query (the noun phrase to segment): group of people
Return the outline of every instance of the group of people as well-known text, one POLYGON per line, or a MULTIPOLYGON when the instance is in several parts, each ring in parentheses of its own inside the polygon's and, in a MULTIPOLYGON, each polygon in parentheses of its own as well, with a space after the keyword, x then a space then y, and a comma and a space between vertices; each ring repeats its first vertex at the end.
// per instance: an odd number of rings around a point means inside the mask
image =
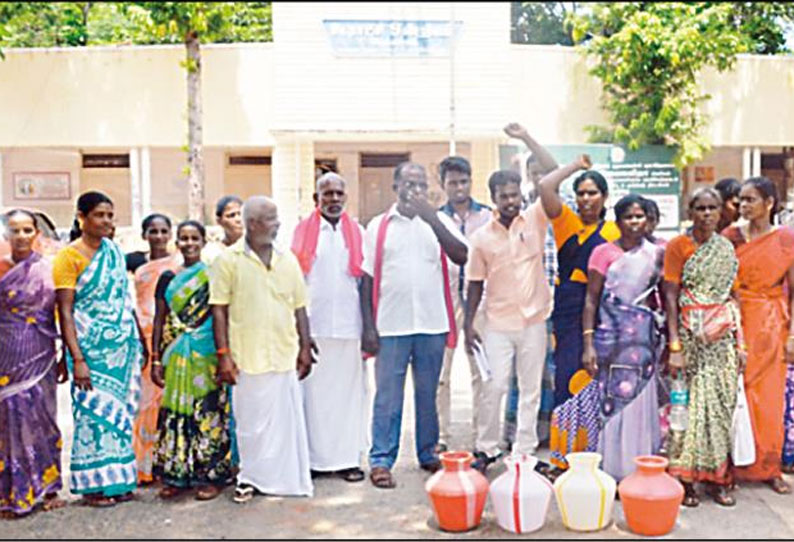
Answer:
POLYGON ((344 177, 328 172, 316 181, 315 208, 292 232, 291 251, 274 243, 280 226, 277 205, 266 196, 221 198, 215 211, 224 239, 208 244, 204 224, 187 219, 173 228, 170 218, 156 213, 143 219, 142 235, 150 250, 125 254, 113 240, 115 207, 106 195, 92 191, 79 196, 72 240, 51 263, 32 249, 39 229, 33 213, 14 209, 7 214, 11 256, 0 262, 0 510, 7 518, 60 506, 62 440, 55 414, 56 383, 70 381, 74 425, 69 486, 91 506, 106 507, 131 499, 137 486, 159 481, 163 500, 195 490, 195 499, 209 500, 235 482, 234 501, 247 502, 257 493, 311 497, 314 477, 335 476, 350 482, 365 480, 364 454, 373 486, 386 489, 397 486, 392 470, 399 453, 405 380, 410 365, 414 392, 416 454, 420 468, 432 473, 441 468, 439 456, 450 444, 450 375, 456 344, 461 341, 471 370, 475 468, 484 471, 507 452, 534 454, 548 437, 552 464, 539 463, 538 469, 552 479, 567 467, 564 455, 576 451, 599 451, 606 471, 619 480, 631 473, 635 456, 663 452, 686 489, 684 505, 698 505, 697 482, 721 505, 733 505, 733 480, 765 481, 780 494, 791 490, 780 474, 794 467, 794 374, 785 364, 794 362, 794 230, 773 225, 778 203, 774 182, 760 177, 697 190, 688 202, 692 227, 668 242, 653 235, 660 213, 653 201, 631 193, 614 203, 614 221, 606 218, 608 183, 584 155, 563 167, 519 124, 511 123, 504 132, 525 142, 531 153, 523 165, 494 172, 487 181, 493 207, 472 199, 471 165, 463 157, 449 156, 440 163, 438 176, 449 201, 439 209, 429 203, 427 171, 418 163, 404 162, 394 170, 395 203, 363 228, 345 210, 348 192, 344 177), (738 468, 731 463, 731 427, 740 377, 744 382, 755 437, 756 463, 738 468), (666 428, 670 380, 683 378, 689 391, 688 427, 666 428), (371 411, 367 397, 366 364, 374 362, 375 387, 371 411), (574 201, 561 198, 560 185, 573 175, 574 201), (169 252, 174 233, 178 252, 169 252))

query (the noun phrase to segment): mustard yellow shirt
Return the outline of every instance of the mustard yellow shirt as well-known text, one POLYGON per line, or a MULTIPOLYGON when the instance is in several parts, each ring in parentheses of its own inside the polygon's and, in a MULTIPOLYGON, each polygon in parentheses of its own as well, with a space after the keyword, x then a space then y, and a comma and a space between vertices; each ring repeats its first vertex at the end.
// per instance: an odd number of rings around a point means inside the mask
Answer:
POLYGON ((53 273, 54 287, 57 289, 75 289, 80 275, 90 264, 90 260, 73 246, 69 245, 59 250, 53 261, 53 273))
POLYGON ((210 305, 229 305, 229 340, 231 353, 240 370, 249 374, 257 374, 295 370, 299 346, 294 311, 307 305, 307 294, 302 272, 296 258, 291 251, 281 251, 274 248, 270 270, 265 266, 243 239, 220 253, 212 264, 210 275, 210 305))

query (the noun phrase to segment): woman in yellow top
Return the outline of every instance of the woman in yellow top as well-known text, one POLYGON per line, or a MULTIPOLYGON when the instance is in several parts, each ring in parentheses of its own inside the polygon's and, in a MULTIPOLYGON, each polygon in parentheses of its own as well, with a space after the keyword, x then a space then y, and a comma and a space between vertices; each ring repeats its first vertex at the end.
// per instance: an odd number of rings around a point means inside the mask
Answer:
POLYGON ((73 493, 85 495, 86 502, 93 506, 112 506, 118 502, 130 499, 137 484, 136 462, 132 444, 133 423, 140 394, 140 373, 145 350, 134 314, 124 254, 118 245, 108 239, 113 230, 114 209, 110 199, 100 192, 86 192, 79 197, 77 203, 76 240, 59 251, 53 263, 53 275, 62 338, 66 346, 68 370, 72 379, 71 393, 74 422, 74 437, 71 458, 70 488, 73 493))

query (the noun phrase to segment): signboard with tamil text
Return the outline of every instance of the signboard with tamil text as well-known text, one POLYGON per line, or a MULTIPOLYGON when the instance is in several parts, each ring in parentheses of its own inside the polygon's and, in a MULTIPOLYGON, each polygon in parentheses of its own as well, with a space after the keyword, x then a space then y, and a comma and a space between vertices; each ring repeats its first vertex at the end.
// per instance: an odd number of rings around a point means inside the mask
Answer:
MULTIPOLYGON (((606 144, 586 144, 584 145, 550 145, 546 147, 560 165, 570 163, 582 154, 588 154, 593 164, 593 168, 603 174, 608 183, 610 192, 607 207, 609 208, 622 197, 629 193, 636 193, 655 201, 659 207, 661 216, 658 231, 664 238, 678 234, 680 225, 680 173, 673 163, 674 149, 660 145, 648 145, 636 151, 626 151, 621 146, 606 144)), ((500 148, 500 167, 509 168, 512 156, 518 152, 525 153, 527 148, 503 144, 500 148)), ((561 193, 573 199, 572 182, 578 174, 563 182, 561 193)))
MULTIPOLYGON (((325 19, 323 23, 333 52, 336 56, 352 57, 449 57, 453 34, 451 22, 442 20, 347 20, 325 19)), ((460 34, 462 21, 455 21, 455 38, 460 34)))

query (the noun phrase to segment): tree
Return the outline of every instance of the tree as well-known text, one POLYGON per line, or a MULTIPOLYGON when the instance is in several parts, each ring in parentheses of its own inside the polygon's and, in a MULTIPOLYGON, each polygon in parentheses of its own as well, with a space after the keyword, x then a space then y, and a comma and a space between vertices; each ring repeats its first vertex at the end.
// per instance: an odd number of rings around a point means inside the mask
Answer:
POLYGON ((697 78, 704 68, 712 67, 721 72, 733 68, 737 52, 779 52, 785 42, 778 17, 785 16, 787 10, 764 2, 759 8, 750 3, 691 2, 594 3, 590 14, 571 17, 575 42, 587 41, 582 49, 596 60, 591 73, 600 78, 603 85, 603 104, 608 112, 611 126, 589 126, 591 141, 624 143, 632 150, 646 144, 663 144, 677 147, 676 164, 682 167, 701 158, 709 146, 702 132, 707 119, 700 106, 709 96, 701 91, 697 78))
POLYGON ((224 41, 235 41, 242 38, 249 38, 261 31, 260 41, 265 41, 264 29, 269 28, 270 5, 266 3, 258 3, 251 7, 238 2, 138 2, 147 11, 155 28, 155 34, 161 41, 182 42, 186 49, 186 59, 183 64, 187 73, 188 117, 188 171, 189 195, 188 199, 189 217, 203 222, 205 217, 204 194, 205 179, 202 148, 203 132, 201 94, 201 42, 224 41), (246 6, 254 9, 245 10, 246 6))
POLYGON ((511 43, 534 44, 550 44, 573 45, 573 39, 571 33, 571 26, 567 21, 569 14, 575 14, 577 10, 576 2, 511 2, 511 43))
POLYGON ((55 3, 35 2, 2 2, 0 6, 0 25, 3 29, 1 38, 6 47, 42 47, 87 45, 86 23, 91 2, 59 2, 55 3))

